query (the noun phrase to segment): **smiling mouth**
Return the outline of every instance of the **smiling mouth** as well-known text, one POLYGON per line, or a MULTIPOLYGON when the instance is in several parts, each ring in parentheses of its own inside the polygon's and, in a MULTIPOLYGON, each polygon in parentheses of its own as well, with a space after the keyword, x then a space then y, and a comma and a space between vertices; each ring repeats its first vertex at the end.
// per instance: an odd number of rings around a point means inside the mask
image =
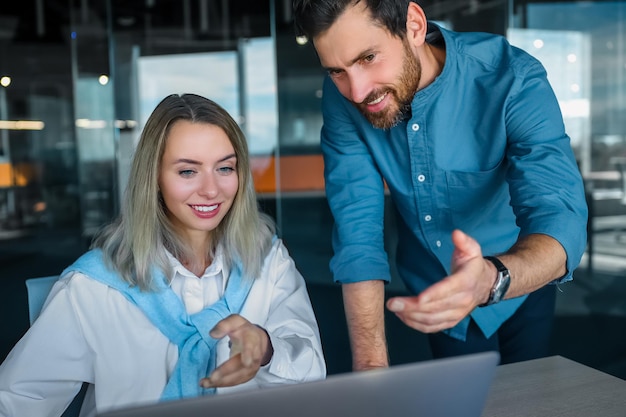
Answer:
POLYGON ((191 207, 195 210, 201 212, 210 212, 216 210, 218 206, 218 204, 214 204, 216 205, 205 206, 207 205, 192 205, 191 207))
POLYGON ((383 101, 383 100, 386 96, 388 94, 386 91, 385 93, 381 95, 381 96, 374 100, 367 102, 367 105, 374 105, 379 103, 383 101))

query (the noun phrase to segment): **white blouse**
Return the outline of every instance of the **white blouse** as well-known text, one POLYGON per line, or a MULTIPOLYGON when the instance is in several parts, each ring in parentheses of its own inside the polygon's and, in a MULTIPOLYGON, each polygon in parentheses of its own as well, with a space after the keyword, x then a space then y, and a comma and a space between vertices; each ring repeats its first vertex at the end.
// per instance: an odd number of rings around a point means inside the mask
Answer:
MULTIPOLYGON (((80 416, 91 416, 111 409, 157 402, 176 363, 178 356, 177 348, 153 325, 137 306, 128 301, 121 293, 79 273, 71 273, 61 278, 54 286, 39 317, 12 350, 0 367, 0 417, 27 416, 60 416, 79 390, 84 380, 91 384, 80 416)), ((304 281, 282 241, 277 238, 264 262, 261 274, 255 281, 240 313, 243 317, 267 330, 274 350, 270 363, 260 369, 252 380, 234 387, 218 388, 217 393, 221 393, 322 379, 327 376, 318 327, 304 281)), ((169 257, 175 272, 170 288, 181 297, 190 315, 219 300, 224 291, 228 274, 223 265, 220 251, 200 279, 188 271, 175 258, 169 257)), ((224 338, 217 344, 217 363, 221 364, 229 358, 228 340, 224 338)))

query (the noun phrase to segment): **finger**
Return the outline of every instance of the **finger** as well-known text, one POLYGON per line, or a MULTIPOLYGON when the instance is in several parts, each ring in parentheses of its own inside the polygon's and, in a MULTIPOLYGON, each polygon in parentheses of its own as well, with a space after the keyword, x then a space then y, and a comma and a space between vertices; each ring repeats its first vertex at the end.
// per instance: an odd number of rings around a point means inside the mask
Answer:
POLYGON ((398 313, 405 311, 410 311, 418 308, 415 306, 419 305, 418 296, 398 296, 396 297, 392 297, 387 300, 386 306, 390 311, 398 313))
POLYGON ((454 245, 455 249, 453 255, 453 264, 457 262, 462 262, 468 258, 477 257, 482 257, 481 248, 477 241, 470 236, 466 234, 460 230, 457 229, 452 232, 452 241, 454 245))
POLYGON ((254 377, 255 373, 250 371, 246 368, 242 368, 242 369, 229 374, 221 374, 218 376, 214 376, 213 374, 208 378, 204 378, 200 381, 200 385, 204 388, 213 388, 230 387, 239 385, 244 383, 250 380, 254 377))
POLYGON ((440 297, 437 293, 429 294, 423 294, 429 297, 395 297, 388 300, 387 304, 387 308, 398 315, 401 314, 408 316, 412 314, 420 314, 424 315, 433 314, 440 314, 449 311, 470 311, 472 306, 473 299, 472 294, 465 291, 456 291, 454 292, 444 292, 440 297))
POLYGON ((414 312, 405 314, 401 313, 396 316, 406 325, 412 328, 425 333, 431 333, 454 327, 457 324, 467 315, 463 310, 449 310, 451 309, 433 313, 414 312))
POLYGON ((395 297, 387 301, 388 307, 402 321, 408 326, 420 331, 431 332, 452 327, 464 318, 474 307, 473 296, 471 292, 463 291, 449 292, 440 298, 433 298, 426 301, 421 295, 418 297, 395 297))
POLYGON ((463 295, 467 289, 465 278, 460 274, 453 274, 432 285, 424 290, 420 295, 419 300, 420 305, 425 307, 430 304, 438 305, 443 302, 447 306, 454 303, 458 299, 463 297, 463 295))
POLYGON ((235 344, 237 344, 239 348, 239 352, 244 366, 260 366, 269 344, 269 337, 264 329, 248 322, 246 325, 242 326, 230 335, 235 344))
POLYGON ((203 378, 199 384, 205 388, 231 386, 240 384, 252 379, 258 370, 258 367, 248 367, 244 366, 241 359, 241 355, 236 355, 231 358, 215 369, 207 378, 203 378))
POLYGON ((247 322, 247 320, 237 314, 233 314, 221 320, 213 327, 209 333, 210 336, 216 339, 222 338, 226 336, 247 322))
POLYGON ((451 289, 447 289, 448 285, 443 285, 439 282, 430 287, 429 287, 417 296, 401 296, 389 298, 386 303, 386 307, 391 311, 395 313, 407 313, 417 311, 428 311, 433 308, 430 304, 439 302, 455 292, 451 289), (441 296, 436 295, 441 293, 441 296))

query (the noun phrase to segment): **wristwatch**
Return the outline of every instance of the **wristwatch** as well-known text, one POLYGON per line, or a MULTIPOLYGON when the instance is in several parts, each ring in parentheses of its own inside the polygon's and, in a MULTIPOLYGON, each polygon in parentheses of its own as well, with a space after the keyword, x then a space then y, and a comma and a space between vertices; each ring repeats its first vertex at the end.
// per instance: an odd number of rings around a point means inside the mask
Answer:
POLYGON ((487 306, 500 302, 504 297, 509 287, 510 283, 510 272, 498 258, 493 256, 486 256, 483 258, 489 261, 495 265, 498 272, 496 280, 490 292, 488 300, 483 304, 480 305, 480 307, 487 306))

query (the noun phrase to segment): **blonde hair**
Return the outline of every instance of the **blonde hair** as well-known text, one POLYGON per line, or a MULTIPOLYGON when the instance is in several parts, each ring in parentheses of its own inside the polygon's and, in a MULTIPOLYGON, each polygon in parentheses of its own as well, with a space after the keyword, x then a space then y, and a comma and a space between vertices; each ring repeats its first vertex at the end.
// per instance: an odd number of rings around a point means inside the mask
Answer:
POLYGON ((221 128, 229 138, 236 155, 239 186, 232 207, 212 234, 212 240, 207 257, 211 256, 218 244, 223 244, 225 264, 231 269, 236 262, 240 262, 245 276, 254 278, 259 275, 263 261, 270 248, 275 229, 274 220, 259 211, 250 166, 246 138, 237 123, 220 105, 206 98, 193 94, 173 95, 166 97, 158 104, 146 122, 134 155, 128 183, 120 214, 115 221, 103 229, 95 238, 91 248, 101 248, 107 263, 121 275, 124 280, 143 289, 151 289, 155 268, 160 269, 170 281, 172 276, 166 254, 166 250, 180 260, 193 260, 192 250, 176 231, 166 214, 166 209, 159 192, 158 179, 162 156, 171 127, 180 119, 195 123, 207 123, 221 128))

